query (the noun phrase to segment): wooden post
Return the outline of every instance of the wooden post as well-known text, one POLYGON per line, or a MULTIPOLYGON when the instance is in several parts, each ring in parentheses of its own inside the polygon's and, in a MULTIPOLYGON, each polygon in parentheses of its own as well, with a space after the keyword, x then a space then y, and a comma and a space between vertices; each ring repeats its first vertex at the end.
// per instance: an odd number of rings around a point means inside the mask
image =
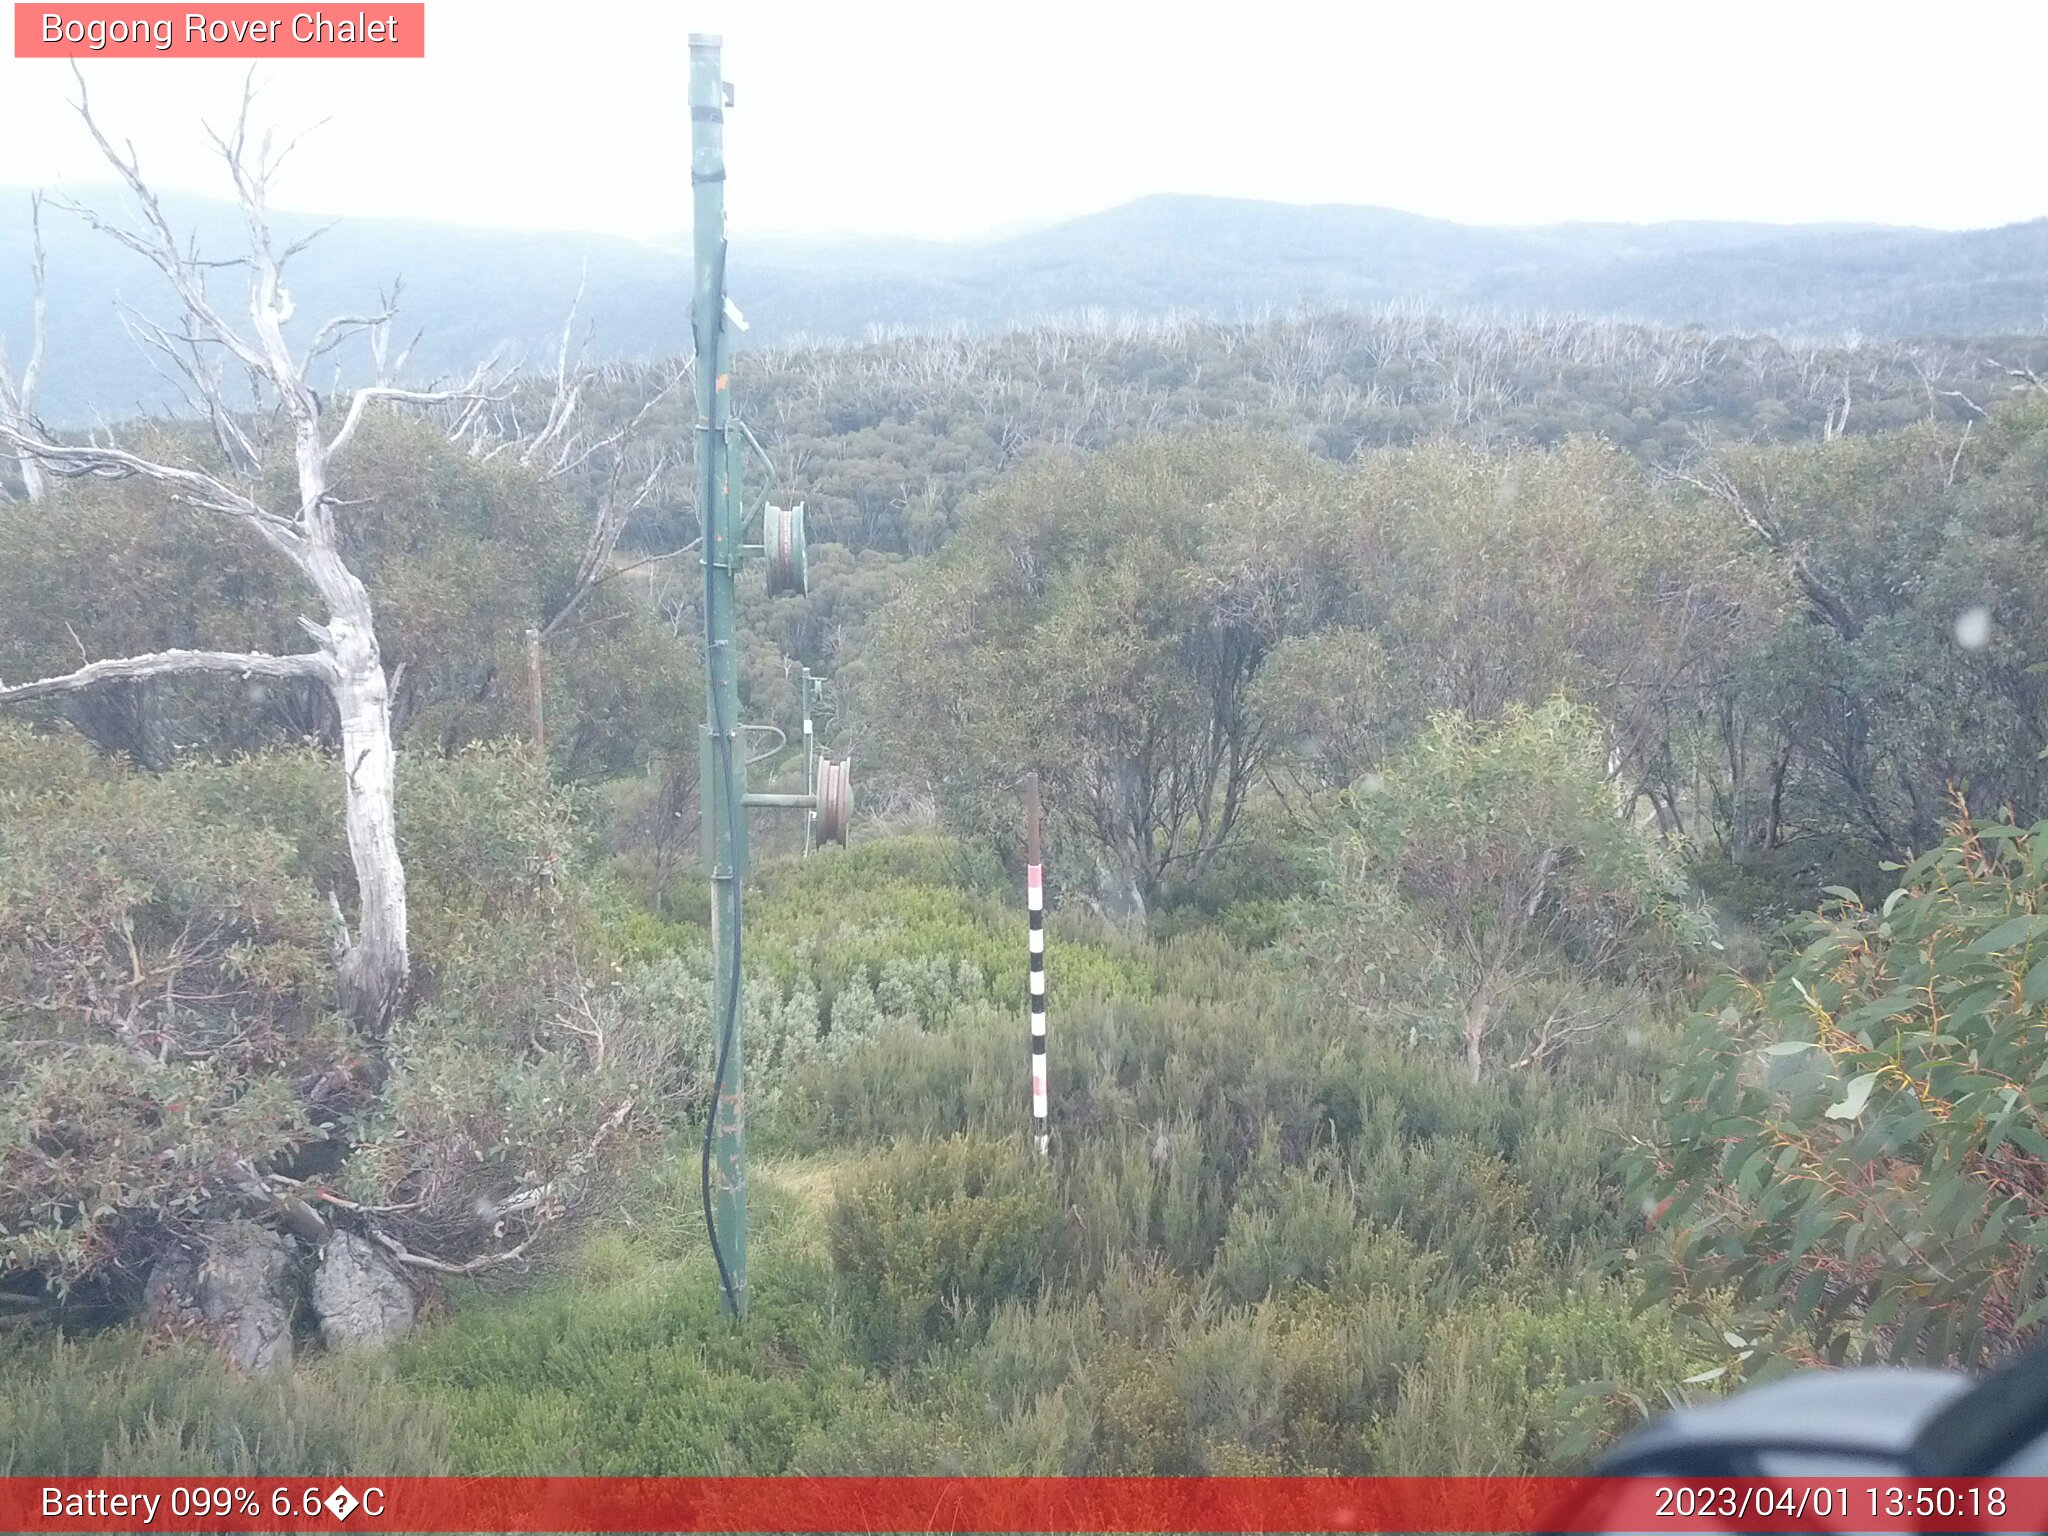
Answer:
POLYGON ((1029 948, 1029 1053, 1033 1130, 1036 1146, 1041 1155, 1049 1153, 1049 1100, 1047 1074, 1047 1009, 1044 961, 1044 903, 1039 775, 1034 771, 1027 775, 1025 785, 1028 944, 1029 948))
POLYGON ((543 707, 543 674, 540 631, 536 628, 527 628, 526 634, 527 685, 529 698, 530 738, 536 754, 545 755, 545 737, 543 707))
MULTIPOLYGON (((805 784, 807 793, 815 795, 819 792, 815 738, 812 711, 812 695, 813 679, 807 668, 800 668, 800 697, 802 737, 805 766, 805 784)), ((809 857, 816 847, 817 810, 815 806, 807 813, 804 850, 805 857, 809 857)))

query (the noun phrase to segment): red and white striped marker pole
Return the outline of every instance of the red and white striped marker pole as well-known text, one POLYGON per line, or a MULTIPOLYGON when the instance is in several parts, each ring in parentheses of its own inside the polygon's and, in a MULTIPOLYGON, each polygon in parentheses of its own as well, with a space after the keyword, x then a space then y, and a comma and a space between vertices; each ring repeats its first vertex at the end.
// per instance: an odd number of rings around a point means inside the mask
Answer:
POLYGON ((1030 1069, 1033 1127, 1037 1149, 1042 1155, 1049 1152, 1049 1101, 1047 1075, 1047 1008, 1044 962, 1044 896, 1041 839, 1041 817, 1038 774, 1032 771, 1026 778, 1027 907, 1029 935, 1029 969, 1030 1069))

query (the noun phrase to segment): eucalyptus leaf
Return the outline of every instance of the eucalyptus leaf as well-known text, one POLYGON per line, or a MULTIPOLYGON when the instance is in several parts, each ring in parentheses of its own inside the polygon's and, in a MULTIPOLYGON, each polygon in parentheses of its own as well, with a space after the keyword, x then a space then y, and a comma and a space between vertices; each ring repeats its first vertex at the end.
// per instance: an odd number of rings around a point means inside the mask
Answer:
POLYGON ((1995 954, 2029 942, 2048 930, 2048 915, 2026 913, 1999 924, 1970 946, 1970 953, 1995 954))
POLYGON ((2022 999, 2028 1005, 2037 1006, 2048 1002, 2048 957, 2031 966, 2024 979, 2022 987, 2022 999))
POLYGON ((1847 1086, 1844 1099, 1824 1111, 1827 1118, 1837 1120, 1853 1120, 1863 1113, 1880 1074, 1876 1072, 1868 1072, 1853 1078, 1847 1086))

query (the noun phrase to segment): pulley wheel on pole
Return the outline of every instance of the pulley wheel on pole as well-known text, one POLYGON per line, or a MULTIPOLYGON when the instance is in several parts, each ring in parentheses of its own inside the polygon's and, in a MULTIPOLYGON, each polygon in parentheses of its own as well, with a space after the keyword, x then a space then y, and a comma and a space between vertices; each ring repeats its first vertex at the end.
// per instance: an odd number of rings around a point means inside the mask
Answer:
POLYGON ((851 815, 851 793, 850 760, 827 760, 820 762, 816 794, 817 802, 815 829, 819 841, 833 841, 845 847, 848 843, 851 815))
POLYGON ((768 592, 772 595, 791 593, 802 595, 807 592, 807 558, 803 504, 784 508, 771 503, 765 506, 763 517, 763 547, 766 563, 768 592))

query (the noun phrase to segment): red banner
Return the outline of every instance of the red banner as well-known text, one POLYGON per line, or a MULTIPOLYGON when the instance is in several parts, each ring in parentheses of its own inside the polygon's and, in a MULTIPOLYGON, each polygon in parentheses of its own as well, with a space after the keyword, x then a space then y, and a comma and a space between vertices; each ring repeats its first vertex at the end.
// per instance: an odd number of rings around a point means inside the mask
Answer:
POLYGON ((14 4, 14 51, 16 57, 121 58, 209 57, 214 58, 425 58, 425 6, 422 0, 357 7, 235 3, 193 5, 94 3, 25 3, 14 4))
POLYGON ((0 1530, 23 1532, 982 1532, 1635 1532, 2038 1531, 2048 1528, 2048 1478, 1949 1480, 1860 1479, 1492 1478, 390 1478, 366 1476, 340 1479, 0 1478, 0 1530))

